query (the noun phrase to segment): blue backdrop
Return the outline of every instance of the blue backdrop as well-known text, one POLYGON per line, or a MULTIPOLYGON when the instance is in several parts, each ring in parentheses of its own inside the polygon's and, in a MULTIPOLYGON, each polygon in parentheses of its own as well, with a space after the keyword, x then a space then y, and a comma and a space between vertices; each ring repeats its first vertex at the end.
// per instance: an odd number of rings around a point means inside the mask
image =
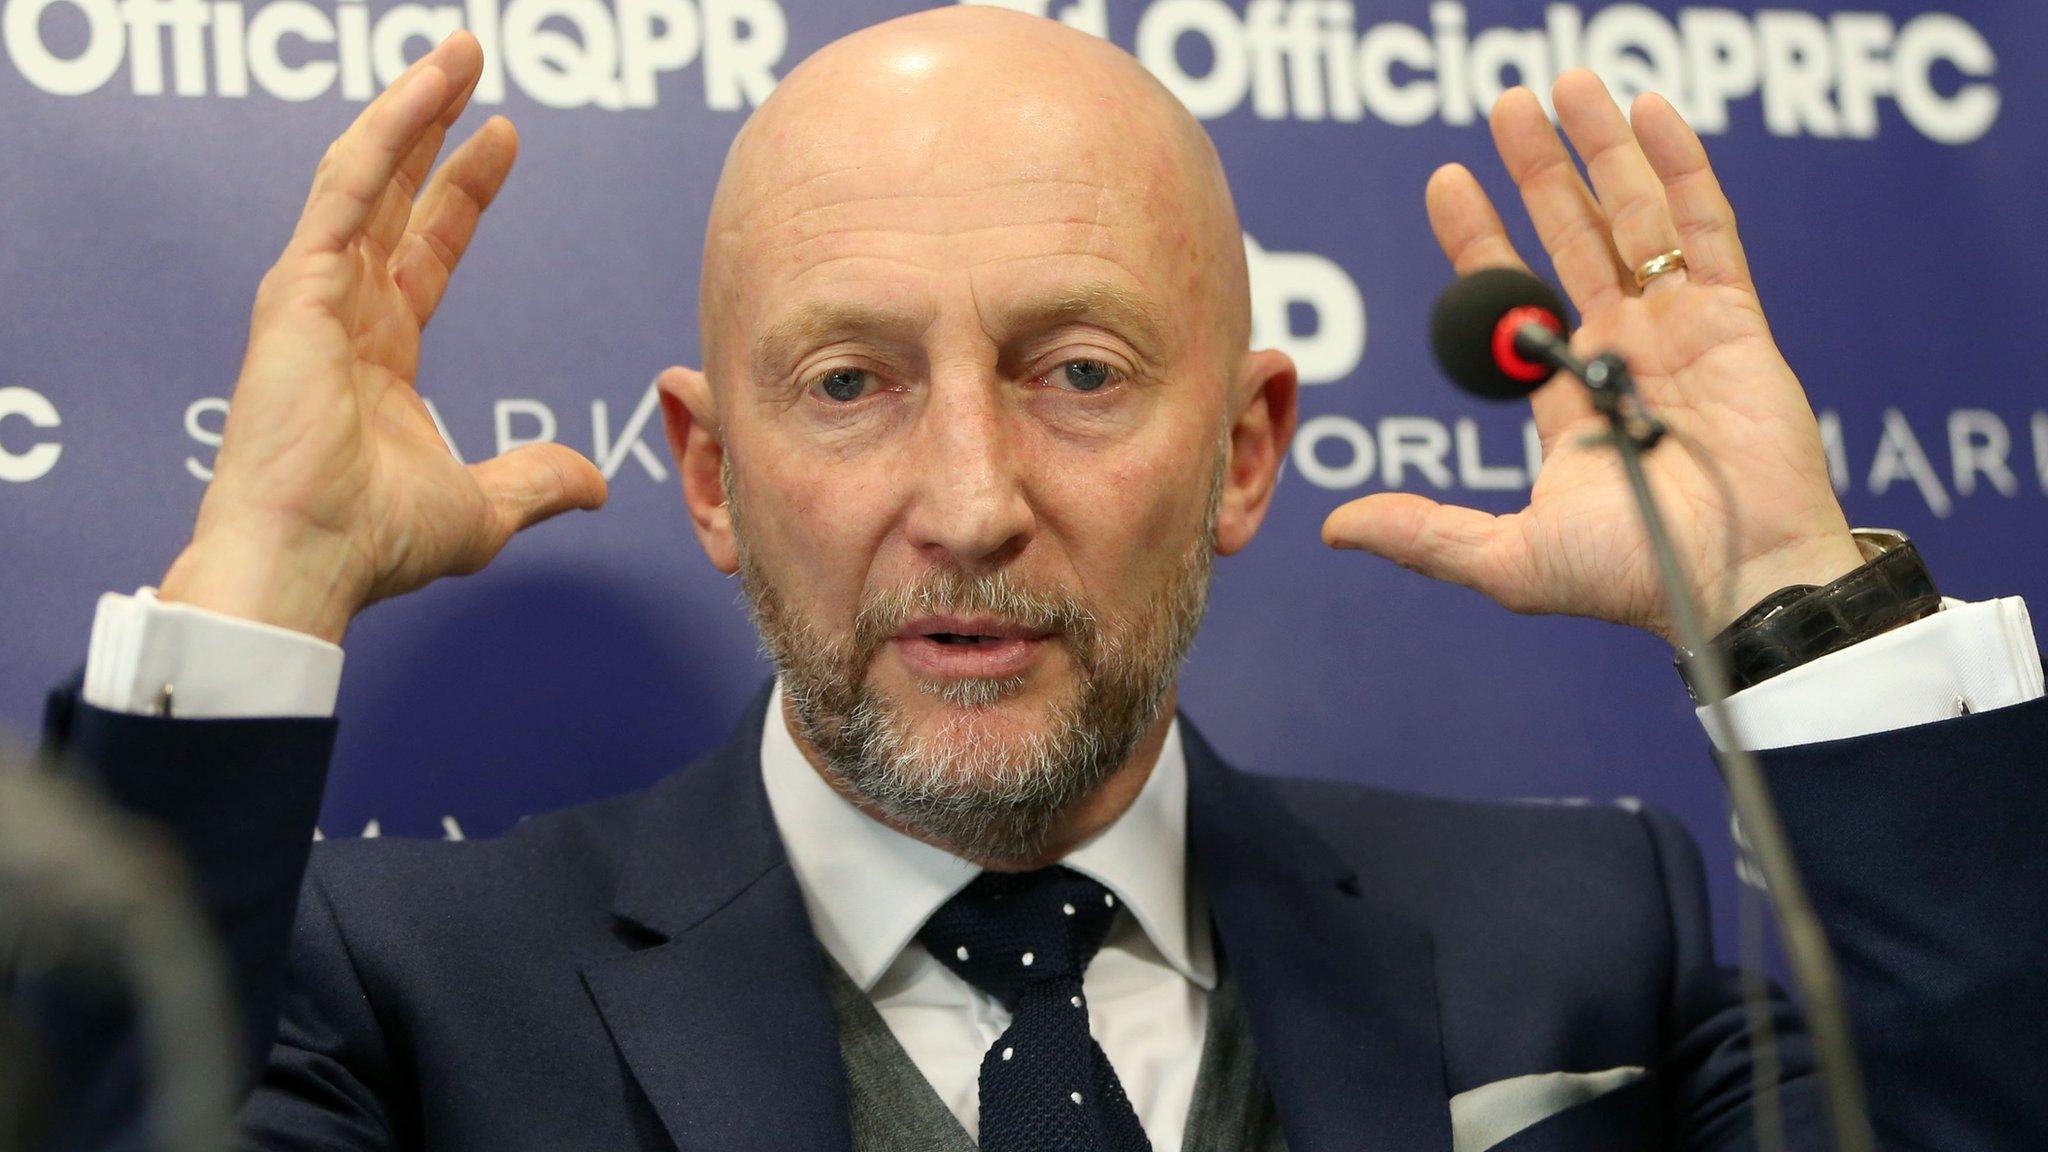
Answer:
MULTIPOLYGON (((1585 62, 1621 91, 1662 90, 1700 125, 1736 205, 1777 334, 1822 414, 1836 480, 1854 522, 1909 530, 1951 595, 2048 597, 2048 412, 2037 363, 2048 277, 2039 189, 2048 152, 2048 85, 2031 57, 2048 38, 2048 9, 2013 2, 1946 9, 1897 0, 1846 8, 1422 0, 1020 0, 1132 49, 1208 122, 1232 174, 1252 250, 1259 339, 1291 348, 1303 366, 1302 423, 1266 530, 1246 554, 1220 564, 1212 611, 1185 679, 1184 705, 1229 757, 1262 771, 1339 777, 1462 796, 1640 797, 1678 811, 1718 861, 1724 920, 1733 897, 1721 790, 1661 643, 1595 622, 1514 617, 1472 594, 1318 544, 1318 523, 1342 499, 1402 487, 1504 511, 1526 495, 1525 413, 1466 400, 1441 384, 1424 347, 1427 306, 1448 275, 1428 234, 1420 189, 1436 164, 1462 160, 1510 204, 1482 114, 1502 86, 1585 62)), ((915 6, 870 0, 472 0, 447 6, 358 0, 0 0, 0 726, 31 730, 43 688, 82 660, 95 595, 154 582, 189 532, 239 362, 252 290, 291 227, 316 158, 377 85, 458 23, 477 30, 493 63, 465 125, 507 111, 523 131, 523 155, 428 337, 421 385, 466 460, 549 435, 594 456, 612 479, 611 506, 523 536, 489 571, 373 610, 349 635, 340 746, 322 824, 327 834, 487 835, 530 813, 644 785, 719 738, 764 673, 734 585, 704 561, 686 524, 648 382, 665 363, 696 363, 695 290, 704 214, 727 140, 780 74, 832 37, 915 6)))

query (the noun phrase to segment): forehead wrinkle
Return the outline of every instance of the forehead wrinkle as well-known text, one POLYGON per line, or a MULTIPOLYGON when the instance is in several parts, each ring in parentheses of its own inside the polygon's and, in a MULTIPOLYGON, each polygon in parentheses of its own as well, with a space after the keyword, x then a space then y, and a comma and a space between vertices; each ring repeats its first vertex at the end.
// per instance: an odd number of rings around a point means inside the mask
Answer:
POLYGON ((794 235, 793 243, 863 233, 888 233, 930 236, 973 233, 1006 227, 1050 225, 1111 225, 1144 220, 1142 201, 1092 181, 1067 179, 1000 180, 969 189, 920 189, 867 194, 810 204, 753 225, 764 232, 794 235), (932 220, 930 210, 936 202, 955 203, 964 201, 976 206, 971 220, 942 222, 932 220), (1086 192, 1086 199, 1061 195, 1069 189, 1086 192))
POLYGON ((861 173, 865 168, 864 164, 854 163, 833 166, 809 174, 798 176, 766 189, 757 189, 752 181, 746 186, 751 199, 740 202, 729 211, 728 227, 737 228, 744 225, 756 216, 780 202, 804 193, 813 186, 838 176, 861 173))
POLYGON ((1061 257, 1102 259, 1141 283, 1149 278, 1128 266, 1129 259, 1166 261, 1168 273, 1183 265, 1167 217, 1144 212, 1141 205, 1117 203, 1124 192, 1087 181, 1048 181, 1088 191, 1086 203, 1055 204, 1021 203, 1003 219, 944 224, 931 222, 925 213, 897 206, 922 199, 913 193, 863 197, 849 204, 822 205, 803 210, 806 221, 793 221, 765 231, 754 251, 782 266, 793 279, 801 279, 838 263, 878 258, 937 271, 1061 257), (917 240, 915 247, 903 248, 903 240, 917 240))
MULTIPOLYGON (((831 197, 799 208, 780 219, 785 221, 798 219, 817 212, 904 200, 987 200, 991 194, 1005 190, 1023 192, 1038 186, 1055 187, 1067 186, 1091 189, 1099 202, 1111 190, 1103 181, 1070 177, 1029 175, 999 178, 971 184, 940 187, 932 183, 923 183, 909 189, 831 197)), ((742 226, 786 200, 834 176, 864 173, 867 168, 855 165, 800 178, 791 186, 759 198, 739 213, 729 226, 742 226)))
POLYGON ((972 255, 973 266, 1033 259, 1088 255, 1117 249, 1113 239, 1118 230, 1108 226, 1085 223, 1060 224, 1050 232, 1036 224, 997 224, 943 231, 877 228, 806 237, 789 241, 777 247, 778 255, 801 265, 796 275, 800 277, 846 261, 881 259, 937 271, 957 269, 959 261, 947 253, 948 241, 973 241, 981 251, 972 255), (877 238, 904 238, 908 237, 937 242, 914 251, 894 251, 882 256, 871 241, 877 238), (1022 232, 1028 252, 985 251, 997 247, 1018 247, 1002 243, 1007 235, 1022 232))
POLYGON ((912 268, 922 272, 948 273, 965 271, 971 275, 976 270, 1008 264, 1039 262, 1051 259, 1073 259, 1100 260, 1120 269, 1125 267, 1108 256, 1097 252, 1074 250, 1049 252, 1040 250, 1008 256, 977 257, 972 267, 962 269, 950 262, 913 259, 897 252, 884 256, 868 252, 848 252, 805 261, 803 268, 788 280, 790 284, 803 284, 817 273, 841 265, 879 265, 912 268))

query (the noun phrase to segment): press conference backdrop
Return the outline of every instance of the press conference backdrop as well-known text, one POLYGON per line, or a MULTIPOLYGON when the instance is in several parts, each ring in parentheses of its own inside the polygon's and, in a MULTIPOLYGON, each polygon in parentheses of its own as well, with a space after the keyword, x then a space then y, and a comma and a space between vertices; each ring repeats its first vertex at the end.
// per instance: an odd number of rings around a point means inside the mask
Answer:
MULTIPOLYGON (((1184 687, 1184 706, 1228 756, 1259 771, 1341 778, 1465 797, 1640 798, 1681 813, 1713 859, 1725 942, 1735 883, 1721 789, 1663 644, 1605 624, 1513 616, 1472 594, 1318 543, 1318 523, 1341 500, 1398 489, 1502 511, 1520 506, 1538 462, 1524 408, 1487 407, 1442 385, 1424 346, 1428 304, 1449 276, 1429 236, 1420 190, 1436 164, 1463 160, 1518 214, 1490 148, 1483 112, 1505 86, 1589 64, 1623 97, 1660 90, 1702 130, 1737 207, 1774 328, 1820 412, 1831 471, 1853 521, 1912 532, 1951 595, 2024 595, 2048 609, 2048 396, 2043 393, 2048 261, 2041 186, 2048 180, 2048 9, 2027 3, 1734 6, 1428 0, 1014 0, 1129 48, 1207 123, 1234 178, 1252 268, 1256 340, 1288 349, 1302 370, 1301 420, 1266 528, 1248 552, 1224 562, 1184 687)), ((698 362, 695 290, 705 212, 727 142, 780 76, 819 45, 913 4, 785 0, 0 0, 0 726, 32 729, 44 687, 82 660, 95 596, 154 581, 184 540, 215 455, 256 282, 287 235, 317 156, 368 97, 438 37, 469 26, 488 52, 468 126, 504 111, 523 132, 523 156, 427 337, 421 386, 455 451, 471 462, 525 441, 555 438, 593 457, 611 481, 611 505, 523 535, 490 570, 372 610, 349 635, 339 748, 321 824, 326 835, 478 836, 502 831, 522 816, 645 785, 720 738, 765 673, 734 584, 707 565, 687 527, 650 380, 664 364, 698 362)))

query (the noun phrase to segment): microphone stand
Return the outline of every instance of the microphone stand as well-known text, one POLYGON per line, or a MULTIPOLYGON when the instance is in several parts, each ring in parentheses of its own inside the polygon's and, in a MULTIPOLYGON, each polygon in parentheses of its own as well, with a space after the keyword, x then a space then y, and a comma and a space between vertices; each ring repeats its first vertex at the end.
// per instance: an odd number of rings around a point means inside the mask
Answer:
MULTIPOLYGON (((1514 348, 1524 359, 1552 366, 1581 380, 1611 428, 1604 440, 1617 449, 1656 561, 1676 632, 1688 657, 1692 683, 1701 689, 1714 737, 1714 749, 1740 828, 1751 844, 1753 858, 1778 917, 1787 958, 1807 999, 1807 1013, 1838 1151, 1871 1152, 1876 1148, 1834 958, 1797 870, 1783 827, 1755 756, 1740 743, 1725 711, 1729 682, 1726 668, 1705 634, 1700 613, 1681 572, 1666 525, 1643 468, 1643 454, 1660 442, 1668 428, 1646 409, 1624 360, 1610 352, 1584 362, 1574 355, 1563 338, 1539 324, 1525 322, 1515 333, 1514 348)), ((1759 972, 1743 977, 1752 1037, 1772 1035, 1759 972)), ((1759 1119, 1758 1132, 1771 1131, 1782 1142, 1773 1068, 1771 1082, 1759 1095, 1758 1112, 1771 1112, 1769 1128, 1759 1119)), ((1775 1044, 1760 1062, 1776 1063, 1775 1044)))

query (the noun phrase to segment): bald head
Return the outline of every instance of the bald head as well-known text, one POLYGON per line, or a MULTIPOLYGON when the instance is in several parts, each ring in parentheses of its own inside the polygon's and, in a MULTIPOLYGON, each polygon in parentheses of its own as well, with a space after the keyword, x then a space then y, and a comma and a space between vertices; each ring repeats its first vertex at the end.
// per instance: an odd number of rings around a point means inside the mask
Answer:
POLYGON ((1208 136, 1177 99, 1121 48, 1054 21, 991 7, 961 5, 920 12, 854 33, 820 50, 792 71, 742 128, 728 154, 710 213, 699 302, 705 365, 714 382, 763 368, 750 362, 772 299, 830 261, 852 261, 850 289, 900 296, 904 276, 1032 270, 1090 291, 1119 285, 1148 298, 1164 338, 1193 355, 1240 356, 1249 339, 1249 302, 1241 234, 1222 167, 1208 136), (1058 271, 1045 258, 1065 258, 1058 271))

